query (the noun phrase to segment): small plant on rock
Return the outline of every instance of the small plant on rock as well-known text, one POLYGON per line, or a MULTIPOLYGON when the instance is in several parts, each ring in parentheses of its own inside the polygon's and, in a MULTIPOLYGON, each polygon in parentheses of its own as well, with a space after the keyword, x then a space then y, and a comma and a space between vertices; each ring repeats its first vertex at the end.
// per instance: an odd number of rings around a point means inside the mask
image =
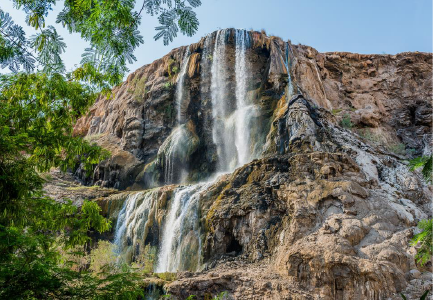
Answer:
POLYGON ((353 126, 352 122, 351 121, 350 115, 349 114, 345 114, 340 122, 340 126, 347 129, 351 129, 353 126))
POLYGON ((404 144, 403 143, 399 143, 397 144, 393 144, 388 146, 388 150, 398 155, 405 155, 406 153, 406 148, 404 144))
POLYGON ((331 112, 333 116, 334 114, 334 116, 338 114, 343 110, 341 109, 332 109, 331 112))
POLYGON ((421 220, 418 224, 418 228, 422 230, 422 231, 414 236, 411 241, 411 246, 418 246, 417 253, 415 257, 418 263, 422 266, 431 260, 432 255, 433 251, 433 241, 432 243, 433 235, 432 233, 433 229, 433 219, 428 220, 421 220))
MULTIPOLYGON (((424 300, 427 299, 427 296, 429 292, 429 290, 426 290, 420 298, 420 300, 424 300)), ((400 293, 400 294, 402 298, 402 299, 407 300, 407 298, 404 294, 400 293)))

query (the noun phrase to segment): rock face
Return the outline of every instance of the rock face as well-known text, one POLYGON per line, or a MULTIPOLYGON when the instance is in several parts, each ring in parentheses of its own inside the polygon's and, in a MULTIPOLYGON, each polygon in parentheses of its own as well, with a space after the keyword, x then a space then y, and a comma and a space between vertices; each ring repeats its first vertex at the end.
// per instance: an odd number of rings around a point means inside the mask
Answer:
MULTIPOLYGON (((157 271, 191 270, 178 275, 178 279, 165 287, 178 300, 193 294, 203 298, 225 291, 231 299, 399 299, 398 293, 405 291, 414 298, 425 291, 414 287, 422 276, 417 270, 409 240, 418 221, 431 216, 432 187, 426 185, 419 174, 409 171, 406 159, 431 152, 432 98, 432 55, 427 53, 403 53, 396 55, 363 55, 347 53, 320 53, 310 47, 292 44, 257 32, 224 30, 212 34, 195 44, 173 50, 161 59, 136 71, 120 86, 113 90, 114 99, 99 98, 88 115, 77 122, 75 132, 108 148, 113 156, 96 167, 92 177, 85 177, 78 168, 75 174, 85 183, 132 190, 158 187, 147 191, 122 193, 98 199, 104 213, 116 223, 115 242, 124 248, 129 260, 139 258, 147 245, 158 247, 159 261, 154 267, 157 271), (249 162, 243 165, 238 151, 236 170, 219 177, 210 178, 221 166, 221 149, 215 138, 215 125, 219 120, 215 113, 215 74, 220 74, 209 66, 222 57, 225 61, 223 79, 224 87, 217 96, 223 100, 230 115, 224 122, 248 120, 248 137, 251 141, 249 162), (247 42, 244 54, 249 70, 245 94, 248 99, 248 119, 238 118, 239 80, 239 38, 242 34, 247 42), (214 50, 222 44, 226 45, 219 54, 214 50), (177 183, 196 183, 186 187, 177 183)), ((237 149, 240 141, 233 139, 237 149)))

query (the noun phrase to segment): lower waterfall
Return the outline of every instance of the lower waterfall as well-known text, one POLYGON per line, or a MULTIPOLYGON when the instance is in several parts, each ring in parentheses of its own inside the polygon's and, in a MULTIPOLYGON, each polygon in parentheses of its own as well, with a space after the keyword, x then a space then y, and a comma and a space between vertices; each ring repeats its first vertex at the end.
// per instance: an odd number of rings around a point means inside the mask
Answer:
POLYGON ((175 272, 180 269, 185 269, 185 265, 196 269, 200 266, 201 252, 201 243, 199 221, 199 196, 202 191, 206 190, 209 185, 200 183, 185 187, 181 187, 175 190, 170 209, 165 222, 158 258, 158 262, 155 271, 158 272, 175 272))
POLYGON ((152 215, 155 213, 155 206, 157 199, 157 194, 155 189, 142 192, 131 193, 126 198, 122 208, 119 213, 115 229, 115 236, 113 242, 115 246, 115 252, 124 257, 127 262, 133 257, 138 255, 144 251, 144 242, 148 234, 150 226, 153 221, 152 215))

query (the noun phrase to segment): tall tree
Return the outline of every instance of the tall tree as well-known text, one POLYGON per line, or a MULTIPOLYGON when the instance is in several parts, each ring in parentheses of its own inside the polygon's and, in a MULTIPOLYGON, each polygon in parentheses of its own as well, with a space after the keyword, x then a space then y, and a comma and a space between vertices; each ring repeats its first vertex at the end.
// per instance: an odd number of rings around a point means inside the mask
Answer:
POLYGON ((141 293, 137 275, 126 272, 98 277, 92 276, 85 272, 74 271, 62 264, 59 249, 67 250, 79 245, 83 246, 89 241, 88 230, 107 231, 111 224, 100 215, 100 210, 96 203, 85 201, 81 208, 74 207, 70 201, 57 202, 45 195, 42 189, 44 181, 40 174, 58 166, 63 170, 74 167, 79 163, 89 170, 102 159, 109 154, 97 146, 72 135, 72 128, 77 119, 83 115, 101 92, 109 94, 110 87, 119 83, 128 70, 126 64, 135 61, 134 51, 143 41, 138 29, 143 12, 152 15, 157 15, 160 25, 156 29, 155 39, 163 39, 164 44, 168 44, 180 32, 190 36, 197 30, 198 22, 193 9, 201 4, 199 0, 143 0, 137 12, 135 0, 65 0, 61 11, 57 16, 57 23, 80 36, 91 45, 83 54, 80 66, 71 72, 66 72, 61 56, 67 46, 53 24, 46 24, 46 18, 57 1, 53 0, 13 0, 15 7, 26 12, 26 24, 39 32, 27 39, 24 29, 15 23, 9 14, 0 9, 0 66, 9 69, 12 73, 0 75, 0 299, 134 299, 141 293))

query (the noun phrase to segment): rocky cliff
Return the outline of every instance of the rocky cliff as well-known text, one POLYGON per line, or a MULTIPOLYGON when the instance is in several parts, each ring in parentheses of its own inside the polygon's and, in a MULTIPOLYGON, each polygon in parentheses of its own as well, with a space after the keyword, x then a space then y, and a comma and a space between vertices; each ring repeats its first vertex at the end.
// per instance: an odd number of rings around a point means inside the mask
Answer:
POLYGON ((111 150, 112 157, 97 166, 89 178, 78 167, 75 174, 83 183, 129 191, 97 199, 105 213, 116 225, 112 240, 131 261, 138 259, 147 245, 158 248, 158 260, 153 268, 158 272, 181 271, 177 280, 166 286, 167 291, 181 300, 192 294, 205 297, 225 290, 232 299, 385 299, 403 291, 415 297, 429 287, 431 272, 420 277, 413 257, 415 252, 408 242, 418 221, 431 216, 432 186, 427 186, 418 173, 409 172, 406 159, 431 152, 432 98, 432 53, 403 53, 395 55, 364 55, 348 53, 320 53, 308 46, 294 45, 263 33, 229 29, 212 33, 195 44, 175 49, 162 58, 133 72, 124 83, 114 89, 112 99, 99 98, 88 115, 77 122, 74 132, 111 150))

